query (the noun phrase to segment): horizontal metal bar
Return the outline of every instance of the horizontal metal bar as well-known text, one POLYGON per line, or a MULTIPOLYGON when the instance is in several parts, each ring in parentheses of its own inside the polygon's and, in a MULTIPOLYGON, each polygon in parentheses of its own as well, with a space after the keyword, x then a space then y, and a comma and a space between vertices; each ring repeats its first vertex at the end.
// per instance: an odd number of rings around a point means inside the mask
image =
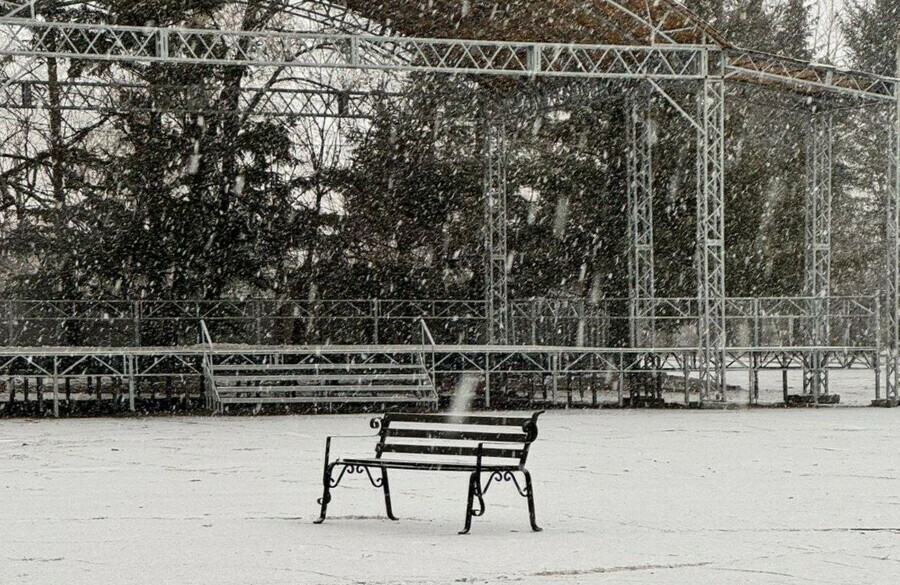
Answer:
POLYGON ((461 431, 426 429, 396 428, 388 427, 385 432, 387 437, 394 438, 434 439, 443 440, 462 440, 486 442, 499 442, 524 443, 527 439, 527 435, 521 432, 513 433, 480 432, 476 431, 461 431))
POLYGON ((725 78, 733 80, 744 81, 769 86, 775 85, 781 89, 797 90, 855 97, 861 99, 881 101, 894 101, 898 81, 894 78, 868 73, 838 68, 760 52, 734 48, 726 50, 725 78))
POLYGON ((252 394, 277 394, 295 392, 307 395, 331 395, 335 396, 342 395, 358 395, 387 393, 398 394, 418 394, 428 391, 423 385, 370 385, 366 384, 346 385, 331 384, 311 385, 296 384, 279 386, 275 385, 249 386, 217 386, 220 393, 225 394, 245 393, 252 394))
MULTIPOLYGON (((387 443, 377 446, 378 450, 383 453, 393 453, 448 456, 467 457, 476 457, 479 453, 479 449, 475 447, 447 446, 416 444, 387 443)), ((522 449, 483 448, 481 455, 488 458, 505 458, 518 459, 523 455, 522 449)))
POLYGON ((507 417, 440 414, 400 413, 390 413, 384 418, 384 423, 389 425, 396 422, 409 423, 437 424, 468 425, 513 426, 521 428, 523 425, 532 421, 531 417, 507 417))

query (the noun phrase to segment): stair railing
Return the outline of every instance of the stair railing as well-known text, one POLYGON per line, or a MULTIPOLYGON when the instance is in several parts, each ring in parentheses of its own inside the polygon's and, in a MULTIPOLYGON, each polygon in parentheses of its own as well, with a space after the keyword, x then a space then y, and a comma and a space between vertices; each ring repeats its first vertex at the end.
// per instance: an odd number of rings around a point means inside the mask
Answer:
POLYGON ((201 340, 203 349, 203 369, 205 396, 205 405, 207 409, 213 412, 221 412, 222 407, 214 377, 214 373, 212 361, 212 356, 214 351, 211 336, 204 320, 200 319, 201 340))
POLYGON ((437 394, 436 375, 435 371, 436 367, 435 348, 436 343, 430 330, 424 318, 420 319, 422 342, 419 356, 420 361, 428 376, 436 395, 437 394), (430 367, 426 362, 426 347, 430 347, 430 367))

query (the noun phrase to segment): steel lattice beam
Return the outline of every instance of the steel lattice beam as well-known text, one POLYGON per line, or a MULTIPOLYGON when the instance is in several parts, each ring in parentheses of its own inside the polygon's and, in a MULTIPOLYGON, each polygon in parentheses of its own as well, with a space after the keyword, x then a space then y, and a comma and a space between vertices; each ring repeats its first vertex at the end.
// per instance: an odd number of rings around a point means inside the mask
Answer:
MULTIPOLYGON (((832 127, 832 114, 828 112, 817 112, 811 115, 807 131, 806 160, 805 271, 805 294, 810 297, 809 311, 811 318, 808 334, 808 344, 813 347, 827 346, 829 340, 828 299, 830 295, 831 257, 832 179, 833 160, 832 155, 833 134, 832 127)), ((829 393, 823 355, 817 353, 810 356, 812 361, 804 377, 804 390, 818 399, 820 395, 829 393)))
POLYGON ((391 36, 321 33, 136 27, 11 19, 0 19, 0 26, 7 28, 0 46, 0 55, 70 58, 110 61, 183 63, 188 64, 370 69, 382 70, 510 75, 610 78, 700 79, 704 47, 688 45, 629 46, 407 38, 391 36))
POLYGON ((744 81, 759 85, 794 90, 813 95, 836 94, 877 101, 893 101, 896 90, 894 80, 888 77, 837 68, 833 66, 817 64, 806 61, 737 48, 726 49, 727 61, 725 68, 726 78, 731 81, 744 81))
POLYGON ((508 337, 508 261, 507 238, 507 174, 508 148, 505 124, 492 116, 485 121, 484 150, 485 169, 484 184, 485 207, 486 287, 488 342, 492 344, 506 344, 508 337))
MULTIPOLYGON (((900 358, 900 296, 900 81, 897 81, 897 97, 888 117, 888 134, 889 140, 888 149, 889 169, 886 208, 886 234, 887 264, 885 294, 886 292, 887 332, 887 353, 885 362, 886 372, 886 398, 893 401, 900 400, 900 383, 898 365, 900 358)), ((898 51, 898 69, 900 69, 900 51, 898 51)))
MULTIPOLYGON (((709 51, 721 54, 719 45, 590 45, 442 39, 404 38, 399 36, 261 31, 235 31, 150 27, 138 27, 39 21, 28 18, 0 18, 0 24, 7 29, 0 47, 0 55, 9 55, 72 58, 114 61, 333 68, 344 68, 510 75, 605 78, 702 79, 704 55, 709 51)), ((896 86, 891 78, 833 68, 745 50, 728 49, 725 73, 729 79, 878 100, 892 100, 896 86)))
POLYGON ((630 314, 630 335, 632 347, 655 347, 655 297, 653 211, 653 182, 652 149, 654 129, 650 109, 650 102, 646 95, 641 93, 631 97, 627 102, 628 116, 627 127, 628 159, 629 298, 630 314))
POLYGON ((711 51, 708 62, 708 71, 698 94, 697 167, 698 190, 697 205, 697 233, 698 295, 700 307, 699 331, 700 351, 701 402, 710 400, 714 392, 722 392, 725 387, 725 270, 724 243, 724 113, 725 101, 724 56, 711 51))

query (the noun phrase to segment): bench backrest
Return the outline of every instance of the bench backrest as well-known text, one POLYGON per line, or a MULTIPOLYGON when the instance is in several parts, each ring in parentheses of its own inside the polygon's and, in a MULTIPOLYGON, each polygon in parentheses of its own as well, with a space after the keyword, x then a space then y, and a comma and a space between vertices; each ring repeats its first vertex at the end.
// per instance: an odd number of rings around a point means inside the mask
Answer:
POLYGON ((508 416, 400 413, 386 413, 381 417, 372 419, 371 426, 379 429, 380 441, 376 448, 376 458, 382 458, 384 454, 391 458, 427 457, 432 460, 473 460, 479 455, 479 444, 484 444, 481 453, 485 464, 525 465, 530 445, 538 436, 537 420, 542 411, 528 416, 508 416))

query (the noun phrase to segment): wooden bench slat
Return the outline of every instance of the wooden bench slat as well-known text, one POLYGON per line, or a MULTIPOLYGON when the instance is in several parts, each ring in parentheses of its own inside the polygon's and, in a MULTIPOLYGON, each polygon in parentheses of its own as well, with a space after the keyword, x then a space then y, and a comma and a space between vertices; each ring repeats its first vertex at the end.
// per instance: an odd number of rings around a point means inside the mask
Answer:
POLYGON ((491 432, 425 429, 397 428, 388 426, 384 433, 390 438, 410 438, 456 440, 466 440, 480 442, 497 442, 524 443, 528 436, 523 433, 501 433, 491 432))
MULTIPOLYGON (((398 443, 386 443, 380 446, 381 453, 397 453, 431 455, 445 455, 450 456, 473 457, 477 456, 478 452, 477 446, 452 446, 398 443)), ((509 458, 520 459, 523 449, 510 449, 485 447, 482 453, 483 457, 498 458, 509 458)))
POLYGON ((482 425, 505 426, 516 426, 521 427, 527 422, 531 421, 531 417, 508 417, 486 416, 460 415, 438 414, 403 413, 389 413, 384 416, 384 422, 388 423, 393 422, 425 423, 434 424, 482 425))

